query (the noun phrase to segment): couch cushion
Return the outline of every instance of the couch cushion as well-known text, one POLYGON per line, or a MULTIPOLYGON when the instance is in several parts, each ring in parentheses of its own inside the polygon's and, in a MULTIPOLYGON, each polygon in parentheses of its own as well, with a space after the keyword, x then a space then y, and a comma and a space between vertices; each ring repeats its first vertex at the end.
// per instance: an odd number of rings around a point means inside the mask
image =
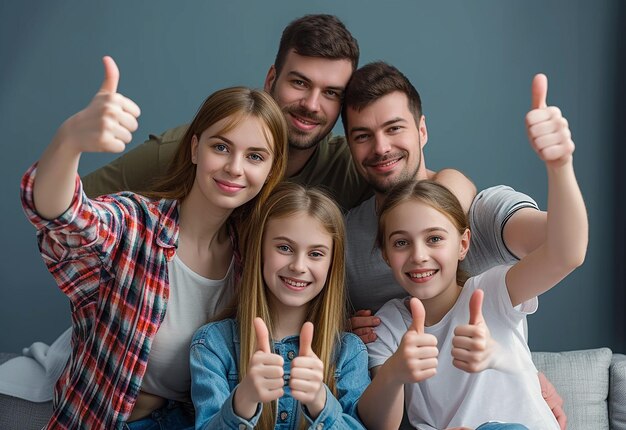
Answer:
POLYGON ((610 391, 609 411, 612 429, 617 430, 626 430, 626 355, 620 354, 614 354, 610 370, 610 391))
POLYGON ((607 348, 595 349, 554 353, 548 352, 533 352, 532 356, 538 370, 542 371, 553 384, 564 401, 564 409, 567 416, 569 430, 609 429, 609 422, 607 400, 609 389, 609 368, 612 356, 611 350, 607 348))
MULTIPOLYGON (((2 394, 0 394, 0 429, 5 430, 20 430, 41 429, 47 422, 52 413, 52 402, 37 403, 2 394)), ((17 356, 16 354, 0 353, 0 365, 8 360, 17 356)))

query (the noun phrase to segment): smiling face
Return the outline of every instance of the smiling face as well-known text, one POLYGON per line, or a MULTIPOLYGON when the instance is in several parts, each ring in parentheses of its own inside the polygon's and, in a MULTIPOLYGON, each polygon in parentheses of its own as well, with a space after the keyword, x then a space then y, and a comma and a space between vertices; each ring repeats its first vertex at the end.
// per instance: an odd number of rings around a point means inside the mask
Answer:
POLYGON ((305 213, 298 213, 283 217, 271 219, 267 222, 262 244, 263 268, 263 276, 265 284, 269 291, 268 299, 274 312, 280 313, 280 309, 291 308, 303 308, 321 292, 325 285, 332 259, 333 241, 332 237, 318 220, 305 213))
POLYGON ((353 70, 352 63, 347 59, 336 60, 327 58, 302 56, 292 50, 288 53, 282 66, 280 74, 276 76, 276 69, 272 65, 265 80, 265 90, 269 92, 283 111, 288 125, 288 139, 291 148, 304 150, 314 148, 332 129, 339 116, 343 92, 349 80, 353 70))
POLYGON ((197 166, 195 179, 190 196, 201 195, 213 206, 224 209, 231 210, 237 208, 250 200, 258 194, 265 182, 272 167, 273 155, 273 142, 268 142, 266 136, 270 136, 261 121, 256 116, 246 116, 238 120, 234 126, 226 127, 234 121, 231 116, 217 122, 208 128, 198 137, 194 135, 192 139, 192 162, 197 166))
POLYGON ((384 194, 396 184, 403 180, 412 179, 426 179, 426 171, 422 162, 422 150, 427 141, 427 132, 424 115, 420 116, 418 125, 409 108, 407 96, 403 92, 396 91, 382 97, 358 111, 350 107, 346 110, 347 128, 347 137, 354 163, 358 171, 373 188, 378 193, 384 194))
POLYGON ((391 268, 395 279, 409 294, 422 300, 427 308, 429 302, 451 307, 455 302, 460 288, 457 284, 456 277, 459 260, 463 259, 469 247, 469 229, 461 235, 449 217, 431 206, 415 199, 411 199, 402 202, 385 213, 384 218, 384 245, 382 249, 385 260, 391 268))

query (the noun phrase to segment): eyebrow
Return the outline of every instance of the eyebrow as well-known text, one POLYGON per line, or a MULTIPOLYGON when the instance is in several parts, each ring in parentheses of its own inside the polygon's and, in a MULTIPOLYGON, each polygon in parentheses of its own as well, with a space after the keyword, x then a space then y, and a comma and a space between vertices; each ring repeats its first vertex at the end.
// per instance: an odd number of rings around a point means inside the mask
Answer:
MULTIPOLYGON (((448 233, 448 230, 443 227, 432 227, 424 230, 419 233, 430 233, 439 231, 443 232, 448 233)), ((394 230, 387 235, 387 237, 391 237, 398 234, 403 235, 410 235, 409 231, 403 230, 394 230)))
MULTIPOLYGON (((397 123, 405 123, 408 121, 407 120, 401 117, 396 117, 384 122, 384 123, 380 126, 384 128, 397 123)), ((350 134, 360 131, 369 131, 371 130, 367 127, 354 127, 350 128, 350 134)))
MULTIPOLYGON (((229 139, 221 135, 213 135, 208 137, 210 138, 208 139, 218 139, 223 141, 227 143, 232 146, 235 146, 235 143, 229 139)), ((265 147, 250 147, 246 149, 249 151, 260 152, 264 152, 270 155, 270 151, 265 147)))
MULTIPOLYGON (((289 73, 288 71, 288 76, 295 77, 300 79, 309 83, 311 83, 311 79, 297 71, 290 71, 289 73)), ((345 90, 345 86, 326 86, 325 89, 329 89, 334 90, 339 92, 343 92, 345 90)))
MULTIPOLYGON (((285 241, 290 243, 291 244, 295 243, 293 240, 285 236, 278 236, 272 238, 272 241, 285 241)), ((327 246, 323 244, 315 244, 308 247, 311 248, 323 248, 327 250, 331 249, 327 246)))

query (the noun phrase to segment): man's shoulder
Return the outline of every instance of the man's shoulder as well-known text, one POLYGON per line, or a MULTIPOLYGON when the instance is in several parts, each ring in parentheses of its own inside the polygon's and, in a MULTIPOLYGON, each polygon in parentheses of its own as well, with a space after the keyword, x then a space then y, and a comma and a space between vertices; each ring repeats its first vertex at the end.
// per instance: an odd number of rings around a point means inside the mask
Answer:
POLYGON ((375 197, 374 195, 357 206, 349 210, 346 215, 346 224, 352 224, 357 225, 365 221, 371 221, 372 219, 376 220, 375 207, 375 197))
POLYGON ((159 135, 151 134, 149 135, 149 139, 157 142, 158 144, 163 145, 171 144, 180 142, 180 141, 186 132, 190 124, 184 124, 173 128, 168 129, 159 135))

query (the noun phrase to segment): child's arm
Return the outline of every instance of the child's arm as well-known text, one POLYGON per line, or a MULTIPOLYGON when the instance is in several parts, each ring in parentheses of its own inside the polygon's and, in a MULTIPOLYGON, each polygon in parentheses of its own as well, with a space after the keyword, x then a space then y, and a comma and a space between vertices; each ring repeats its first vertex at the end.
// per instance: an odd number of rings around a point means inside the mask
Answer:
POLYGON ((75 191, 75 181, 81 152, 121 152, 131 140, 131 132, 136 130, 138 125, 136 119, 140 113, 139 107, 129 99, 116 93, 119 76, 119 70, 111 57, 104 57, 105 78, 100 89, 86 108, 66 120, 61 126, 39 161, 33 190, 35 206, 40 216, 47 219, 55 219, 69 208, 75 191))
POLYGON ((434 175, 432 179, 449 189, 460 202, 465 213, 468 213, 471 205, 476 195, 477 191, 475 186, 469 178, 468 178, 458 170, 446 168, 441 170, 434 175))
POLYGON ((581 193, 575 178, 572 155, 574 147, 567 121, 563 118, 559 108, 546 106, 547 87, 547 78, 543 75, 537 75, 533 81, 533 109, 527 114, 526 121, 529 138, 532 146, 546 165, 548 180, 548 210, 545 242, 513 266, 506 275, 506 282, 513 307, 550 289, 582 263, 586 253, 588 237, 588 224, 586 212, 581 193))
POLYGON ((396 352, 381 366, 371 369, 372 377, 372 382, 366 389, 358 403, 358 411, 362 421, 367 429, 385 429, 398 428, 402 419, 404 403, 404 384, 422 381, 436 375, 438 349, 436 348, 437 340, 435 336, 424 333, 425 310, 418 298, 411 298, 410 305, 413 318, 413 323, 404 335, 396 352))

